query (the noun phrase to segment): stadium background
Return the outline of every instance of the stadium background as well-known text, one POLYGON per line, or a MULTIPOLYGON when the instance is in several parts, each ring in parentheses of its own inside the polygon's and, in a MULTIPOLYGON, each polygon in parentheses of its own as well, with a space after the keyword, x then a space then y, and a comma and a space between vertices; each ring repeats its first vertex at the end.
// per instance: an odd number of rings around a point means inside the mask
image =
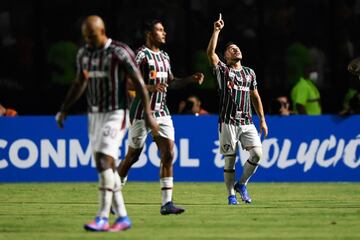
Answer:
MULTIPOLYGON (((80 25, 83 18, 90 14, 97 14, 104 18, 109 36, 127 43, 135 50, 143 41, 140 29, 142 20, 155 17, 164 20, 167 34, 167 44, 165 48, 171 56, 173 70, 177 76, 184 76, 195 71, 202 71, 206 74, 205 84, 199 88, 194 86, 188 91, 176 91, 170 92, 168 101, 171 112, 176 113, 179 101, 185 98, 187 94, 194 93, 200 96, 204 108, 215 114, 218 106, 214 80, 211 74, 204 52, 211 34, 213 22, 221 11, 225 22, 225 28, 221 35, 219 48, 230 39, 239 44, 243 52, 244 58, 243 64, 254 68, 258 76, 259 90, 262 96, 266 112, 268 113, 271 99, 280 94, 288 94, 293 84, 291 77, 291 62, 288 55, 297 50, 297 43, 301 43, 318 57, 318 62, 321 73, 321 81, 319 85, 324 113, 336 114, 341 110, 343 99, 351 81, 351 77, 346 71, 346 66, 351 59, 359 55, 360 41, 359 32, 360 1, 354 0, 293 0, 231 0, 221 1, 199 0, 179 0, 175 1, 159 0, 148 1, 134 0, 79 0, 75 1, 65 0, 3 0, 0 4, 0 34, 1 40, 0 53, 0 102, 4 105, 16 109, 20 115, 46 115, 55 114, 73 77, 74 72, 73 55, 82 42, 80 31, 80 25)), ((85 112, 85 102, 81 101, 72 109, 73 113, 85 112)))

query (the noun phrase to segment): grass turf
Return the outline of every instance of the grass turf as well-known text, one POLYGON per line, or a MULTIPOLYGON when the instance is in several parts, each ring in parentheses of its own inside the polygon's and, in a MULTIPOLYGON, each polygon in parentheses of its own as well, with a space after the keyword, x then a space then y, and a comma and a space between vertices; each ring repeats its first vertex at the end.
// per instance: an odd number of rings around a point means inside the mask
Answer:
POLYGON ((129 216, 133 222, 133 228, 127 231, 116 233, 95 233, 83 231, 83 224, 93 219, 97 210, 97 183, 39 183, 17 184, 0 184, 0 240, 49 239, 143 239, 182 239, 318 239, 360 239, 360 183, 249 183, 248 190, 254 201, 251 205, 228 206, 224 183, 175 183, 174 199, 175 203, 186 208, 186 212, 181 215, 161 216, 159 212, 160 208, 160 192, 158 183, 128 182, 123 191, 129 216))

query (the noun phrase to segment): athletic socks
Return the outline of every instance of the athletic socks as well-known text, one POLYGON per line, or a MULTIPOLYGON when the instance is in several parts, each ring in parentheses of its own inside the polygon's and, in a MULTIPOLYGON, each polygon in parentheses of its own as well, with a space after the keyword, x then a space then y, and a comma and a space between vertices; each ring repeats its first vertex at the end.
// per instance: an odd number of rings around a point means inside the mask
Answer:
POLYGON ((99 210, 97 216, 100 217, 104 218, 108 218, 112 201, 114 185, 115 184, 114 173, 112 169, 108 169, 99 173, 99 210))
POLYGON ((168 202, 172 201, 173 185, 173 177, 165 177, 160 179, 160 184, 162 196, 162 206, 166 204, 168 202))

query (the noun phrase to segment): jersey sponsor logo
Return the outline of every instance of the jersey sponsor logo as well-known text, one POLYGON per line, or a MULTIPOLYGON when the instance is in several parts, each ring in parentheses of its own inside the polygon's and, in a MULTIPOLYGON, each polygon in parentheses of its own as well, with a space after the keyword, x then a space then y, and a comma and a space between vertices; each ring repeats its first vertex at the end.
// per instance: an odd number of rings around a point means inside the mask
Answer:
POLYGON ((233 89, 241 91, 250 91, 250 88, 246 86, 239 86, 234 83, 235 82, 229 81, 227 82, 227 86, 229 89, 233 89))
POLYGON ((166 72, 156 72, 155 70, 151 70, 149 74, 149 76, 151 79, 160 78, 166 78, 168 77, 168 73, 166 72))
POLYGON ((90 71, 88 74, 89 77, 92 78, 102 78, 106 77, 106 73, 103 71, 90 71))

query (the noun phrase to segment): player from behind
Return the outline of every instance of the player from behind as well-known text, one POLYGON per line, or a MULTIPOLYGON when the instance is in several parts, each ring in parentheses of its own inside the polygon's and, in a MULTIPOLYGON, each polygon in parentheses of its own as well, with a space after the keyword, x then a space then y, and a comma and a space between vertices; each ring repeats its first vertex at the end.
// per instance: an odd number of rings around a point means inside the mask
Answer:
MULTIPOLYGON (((169 54, 159 49, 165 43, 166 35, 162 22, 158 20, 153 20, 144 23, 145 45, 140 48, 136 56, 136 60, 138 64, 150 95, 150 101, 151 109, 159 126, 159 136, 152 136, 160 152, 161 163, 160 168, 160 183, 162 198, 162 202, 160 212, 162 215, 173 214, 179 214, 184 212, 184 208, 176 207, 172 201, 173 185, 174 129, 169 110, 166 103, 167 91, 168 88, 176 88, 183 87, 189 83, 193 82, 201 84, 204 77, 202 73, 196 73, 193 75, 182 79, 174 78, 171 70, 169 54)), ((134 163, 138 160, 143 148, 149 130, 144 128, 144 114, 143 110, 142 99, 137 96, 132 103, 130 110, 130 116, 132 123, 129 129, 129 147, 125 158, 118 167, 119 174, 124 184, 125 184, 129 170, 134 163)))
POLYGON ((56 116, 59 127, 62 128, 69 108, 83 93, 87 87, 88 115, 88 123, 89 139, 95 160, 99 178, 99 209, 94 221, 84 225, 84 229, 92 231, 120 231, 125 230, 131 227, 131 222, 127 215, 127 213, 121 190, 120 178, 115 168, 115 159, 117 159, 119 154, 119 146, 125 133, 126 127, 126 111, 127 101, 126 76, 129 75, 137 91, 139 97, 143 101, 145 121, 149 128, 154 130, 156 135, 157 124, 151 115, 151 111, 149 105, 148 93, 140 73, 135 62, 135 56, 133 52, 128 46, 123 43, 115 41, 107 37, 105 31, 105 26, 103 20, 97 16, 88 16, 82 24, 82 32, 86 45, 79 50, 77 56, 77 75, 75 80, 68 92, 64 102, 56 116), (113 208, 117 216, 115 223, 109 227, 109 214, 112 201, 114 201, 113 208))
POLYGON ((262 144, 256 128, 252 122, 251 103, 254 107, 260 120, 260 135, 263 131, 265 138, 268 133, 268 128, 266 123, 260 96, 257 89, 257 83, 255 74, 253 70, 241 65, 242 54, 239 48, 236 44, 232 43, 227 44, 225 48, 224 55, 225 63, 221 61, 215 51, 217 45, 219 33, 224 26, 224 22, 220 16, 214 24, 213 32, 207 48, 208 59, 213 68, 216 75, 220 95, 219 122, 219 131, 220 153, 224 155, 225 162, 224 171, 224 179, 228 194, 228 205, 234 205, 239 204, 234 191, 240 193, 242 200, 246 203, 251 203, 251 199, 247 191, 247 184, 251 176, 255 173, 262 154, 262 144), (250 153, 250 157, 244 165, 241 178, 235 183, 235 163, 238 144, 239 144, 250 153))

